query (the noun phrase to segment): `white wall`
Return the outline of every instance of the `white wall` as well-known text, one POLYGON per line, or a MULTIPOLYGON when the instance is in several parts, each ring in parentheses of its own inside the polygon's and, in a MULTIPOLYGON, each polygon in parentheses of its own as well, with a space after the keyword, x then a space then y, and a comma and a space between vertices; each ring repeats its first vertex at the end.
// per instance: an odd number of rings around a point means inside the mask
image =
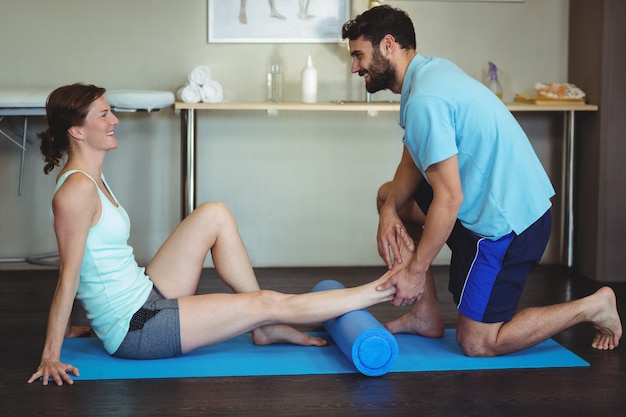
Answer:
MULTIPOLYGON (((382 114, 373 118, 363 114, 329 113, 286 113, 271 118, 260 112, 216 112, 198 114, 199 200, 224 200, 237 217, 254 266, 319 265, 380 265, 374 242, 377 220, 373 201, 377 187, 392 176, 401 153, 400 131, 394 114, 382 114)), ((319 100, 363 98, 362 81, 349 73, 349 57, 343 44, 207 44, 206 0, 171 1, 167 0, 67 0, 60 2, 41 0, 0 0, 0 88, 31 86, 49 88, 76 81, 95 83, 110 89, 157 89, 174 91, 185 82, 187 71, 198 64, 210 65, 213 77, 223 85, 226 99, 236 101, 264 101, 264 75, 271 56, 281 56, 285 74, 285 101, 297 101, 299 93, 299 73, 307 54, 312 54, 319 74, 319 100)), ((388 1, 408 11, 415 23, 419 50, 424 55, 439 55, 453 60, 472 76, 481 79, 490 59, 497 63, 507 102, 516 92, 529 89, 537 81, 565 81, 567 74, 568 0, 527 0, 523 3, 408 1, 388 1)), ((105 175, 134 222, 131 240, 140 261, 146 263, 180 219, 180 126, 178 116, 170 109, 151 114, 121 114, 117 135, 121 146, 107 157, 105 175)), ((44 122, 36 117, 30 125, 23 196, 17 196, 18 148, 0 137, 0 259, 56 250, 55 241, 47 214, 55 175, 45 177, 34 134, 44 122)), ((560 166, 559 123, 548 117, 523 115, 523 126, 532 131, 533 143, 558 188, 560 166)), ((365 9, 367 0, 352 1, 353 15, 365 9)), ((544 259, 555 261, 554 243, 544 259)), ((377 98, 395 98, 387 92, 377 98)))

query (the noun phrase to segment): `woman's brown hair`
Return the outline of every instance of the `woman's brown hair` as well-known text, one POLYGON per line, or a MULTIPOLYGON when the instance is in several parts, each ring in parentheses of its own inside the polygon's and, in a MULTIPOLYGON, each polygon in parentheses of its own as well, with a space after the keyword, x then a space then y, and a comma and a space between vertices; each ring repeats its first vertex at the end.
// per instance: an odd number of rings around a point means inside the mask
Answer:
POLYGON ((46 105, 46 116, 48 128, 37 135, 41 141, 40 149, 45 162, 44 173, 49 174, 59 163, 70 147, 68 131, 72 126, 82 126, 87 115, 90 105, 104 94, 106 89, 89 84, 76 83, 56 88, 48 97, 46 105))

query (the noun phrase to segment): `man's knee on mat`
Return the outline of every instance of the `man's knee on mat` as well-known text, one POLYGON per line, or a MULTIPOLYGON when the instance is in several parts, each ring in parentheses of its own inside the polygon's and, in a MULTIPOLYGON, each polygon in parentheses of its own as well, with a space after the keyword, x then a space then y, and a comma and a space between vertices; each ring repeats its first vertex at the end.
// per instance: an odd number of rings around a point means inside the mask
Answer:
POLYGON ((472 320, 461 315, 460 314, 456 334, 456 339, 464 354, 471 357, 491 357, 499 355, 497 347, 497 338, 498 332, 503 323, 483 323, 472 320))

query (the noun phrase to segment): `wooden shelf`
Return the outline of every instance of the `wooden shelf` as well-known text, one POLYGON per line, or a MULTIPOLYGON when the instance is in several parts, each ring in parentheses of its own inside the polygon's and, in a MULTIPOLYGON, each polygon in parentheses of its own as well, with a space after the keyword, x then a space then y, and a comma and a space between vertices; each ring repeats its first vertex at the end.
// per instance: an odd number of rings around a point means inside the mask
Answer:
MULTIPOLYGON (((262 102, 186 103, 177 101, 174 105, 175 111, 180 114, 181 122, 181 150, 183 170, 183 176, 181 180, 182 218, 186 217, 196 207, 196 162, 195 149, 197 140, 195 119, 197 111, 225 110, 236 111, 265 111, 269 115, 274 115, 281 111, 331 111, 367 112, 369 116, 382 112, 399 112, 400 103, 387 101, 361 102, 347 101, 345 102, 323 102, 310 104, 291 102, 276 103, 262 102)), ((563 176, 566 190, 563 194, 563 217, 566 221, 561 241, 562 251, 565 256, 565 263, 568 267, 572 267, 573 239, 573 180, 574 158, 573 148, 574 144, 574 116, 577 111, 598 111, 598 105, 575 103, 568 103, 538 104, 514 102, 505 104, 511 112, 563 112, 566 126, 564 130, 565 159, 563 176)))
POLYGON ((560 104, 538 104, 522 103, 514 102, 512 103, 506 103, 508 109, 513 112, 518 111, 518 112, 525 111, 593 111, 597 111, 599 106, 591 104, 572 104, 568 103, 560 104))
MULTIPOLYGON (((271 111, 271 110, 302 111, 399 111, 400 106, 400 102, 322 102, 310 104, 291 102, 272 103, 266 102, 231 102, 209 103, 193 103, 175 102, 175 109, 198 110, 252 110, 271 111)), ((506 103, 507 108, 512 112, 539 111, 597 111, 599 106, 590 104, 548 104, 506 103)))
POLYGON ((373 102, 369 103, 363 102, 321 102, 309 104, 305 103, 289 102, 272 103, 268 102, 232 102, 210 103, 191 103, 175 102, 175 109, 212 110, 270 110, 309 111, 366 111, 370 110, 379 111, 399 111, 400 106, 400 102, 373 102))

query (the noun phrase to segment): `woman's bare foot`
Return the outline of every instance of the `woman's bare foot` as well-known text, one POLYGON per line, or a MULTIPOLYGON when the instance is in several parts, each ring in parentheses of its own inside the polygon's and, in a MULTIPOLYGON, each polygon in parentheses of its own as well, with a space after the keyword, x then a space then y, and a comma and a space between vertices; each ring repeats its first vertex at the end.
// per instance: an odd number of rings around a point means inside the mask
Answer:
POLYGON ((394 262, 394 267, 391 269, 396 269, 396 267, 403 267, 408 264, 412 257, 415 251, 415 244, 412 238, 410 237, 405 228, 399 225, 396 225, 396 242, 398 246, 400 253, 400 257, 399 262, 394 262))
POLYGON ((321 338, 308 335, 293 328, 293 327, 286 325, 270 325, 255 329, 252 333, 253 342, 257 345, 267 345, 279 343, 287 343, 304 346, 323 346, 327 345, 327 341, 321 338))
POLYGON ((68 330, 65 336, 65 337, 69 338, 88 337, 92 336, 92 328, 89 326, 71 326, 68 330))
POLYGON ((596 329, 596 334, 592 343, 592 347, 599 350, 611 350, 618 346, 622 335, 622 327, 616 305, 616 298, 612 289, 608 287, 602 287, 591 296, 596 298, 600 304, 598 310, 591 319, 591 321, 596 329))

